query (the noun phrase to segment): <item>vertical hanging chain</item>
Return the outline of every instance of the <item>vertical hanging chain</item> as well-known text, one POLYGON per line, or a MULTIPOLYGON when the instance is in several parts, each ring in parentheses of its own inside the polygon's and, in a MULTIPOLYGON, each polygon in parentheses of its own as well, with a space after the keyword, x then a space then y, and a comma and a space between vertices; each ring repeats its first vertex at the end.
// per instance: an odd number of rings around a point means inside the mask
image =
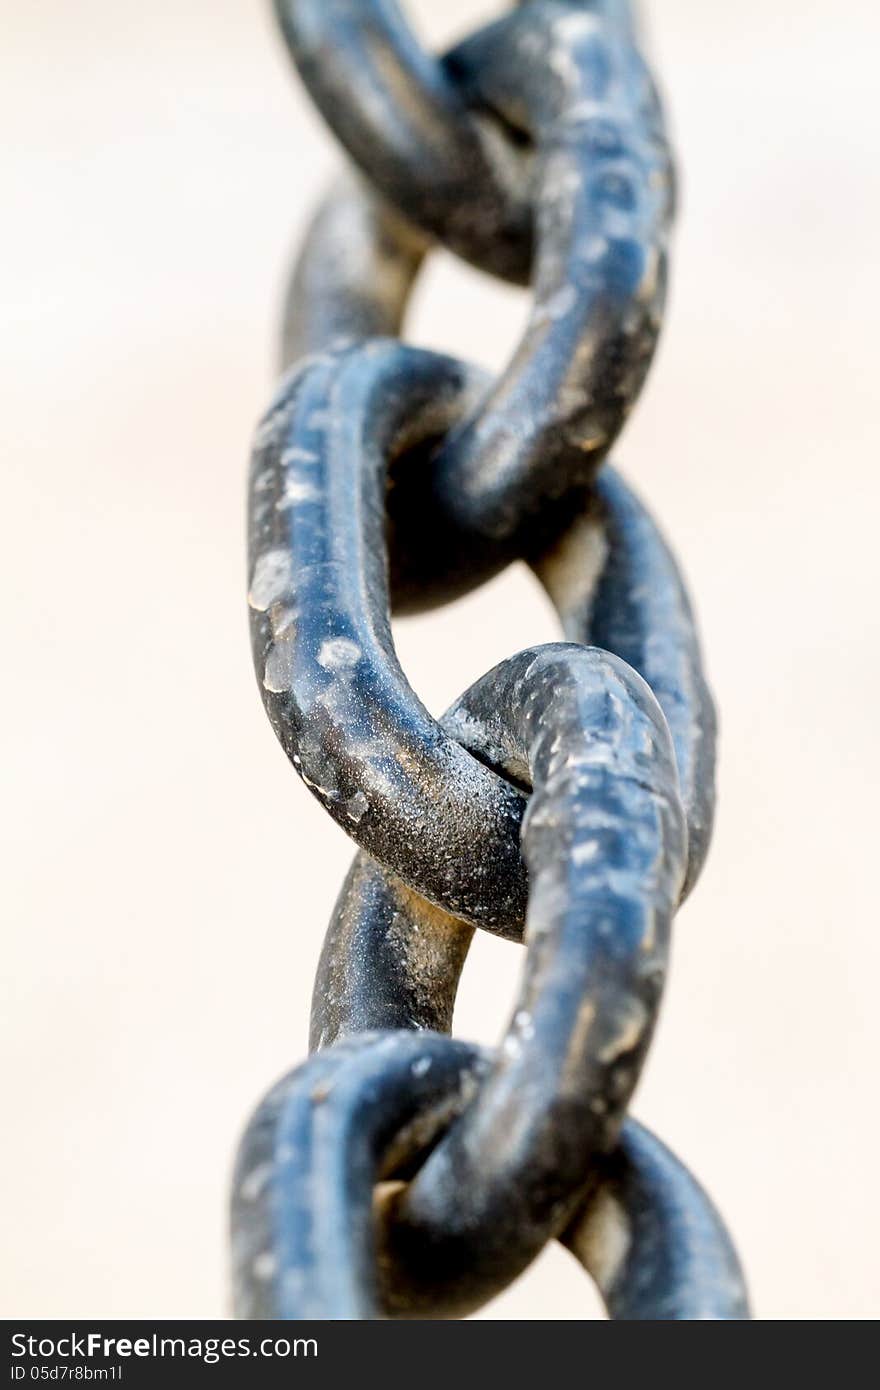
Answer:
POLYGON ((662 319, 675 182, 660 104, 627 0, 527 0, 438 59, 421 49, 394 0, 275 0, 284 37, 308 90, 355 165, 319 208, 294 271, 284 316, 285 376, 256 434, 250 480, 249 602, 255 667, 264 705, 283 748, 310 790, 359 847, 324 943, 313 1002, 310 1059, 275 1086, 257 1110, 239 1149, 232 1204, 235 1311, 246 1318, 463 1317, 496 1295, 555 1237, 563 1241, 595 1280, 611 1318, 747 1318, 743 1275, 720 1215, 684 1165, 627 1114, 660 1009, 675 909, 697 881, 712 833, 715 720, 689 600, 673 556, 640 501, 606 461, 649 370, 662 319), (521 651, 477 681, 439 722, 419 702, 396 656, 389 615, 449 601, 518 559, 525 560, 557 609, 565 641, 521 651), (496 382, 463 362, 407 346, 400 337, 407 300, 422 263, 436 242, 534 294, 522 341, 496 382), (494 1052, 449 1038, 456 988, 475 928, 525 943, 524 972, 510 1024, 494 1052))

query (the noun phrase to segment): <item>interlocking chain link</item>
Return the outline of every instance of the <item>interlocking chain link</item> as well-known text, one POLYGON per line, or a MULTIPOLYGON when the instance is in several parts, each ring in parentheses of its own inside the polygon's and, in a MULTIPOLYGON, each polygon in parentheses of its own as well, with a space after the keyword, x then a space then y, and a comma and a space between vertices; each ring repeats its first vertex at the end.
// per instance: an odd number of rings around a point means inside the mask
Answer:
POLYGON ((641 503, 605 459, 639 393, 660 332, 674 179, 659 101, 625 0, 529 0, 437 60, 422 51, 393 0, 275 0, 285 39, 311 95, 357 166, 331 193, 314 220, 293 275, 284 316, 285 376, 256 436, 251 472, 249 600, 255 665, 265 707, 283 748, 311 791, 359 847, 325 940, 313 1001, 310 1060, 276 1085, 256 1112, 239 1150, 232 1209, 235 1304, 240 1317, 333 1318, 467 1315, 512 1282, 551 1238, 561 1238, 594 1278, 612 1318, 737 1318, 749 1316, 741 1271, 721 1219, 697 1182, 659 1141, 626 1116, 662 1001, 673 915, 705 862, 713 814, 715 722, 689 602, 673 557, 641 503), (389 613, 447 601, 516 560, 525 559, 557 609, 566 641, 525 650, 487 673, 437 722, 417 699, 395 654, 389 613), (522 341, 499 379, 399 340, 407 300, 423 259, 437 240, 489 272, 533 285, 533 306, 522 341), (459 976, 476 927, 527 945, 517 1007, 495 1053, 448 1038, 459 976))

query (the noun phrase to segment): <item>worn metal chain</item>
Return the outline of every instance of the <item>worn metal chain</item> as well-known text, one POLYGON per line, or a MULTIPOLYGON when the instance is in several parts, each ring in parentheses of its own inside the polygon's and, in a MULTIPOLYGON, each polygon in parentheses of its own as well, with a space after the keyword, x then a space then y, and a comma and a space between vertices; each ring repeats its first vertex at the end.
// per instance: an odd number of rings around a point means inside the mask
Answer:
POLYGON ((643 505, 605 461, 642 387, 661 327, 674 192, 673 168, 660 106, 627 0, 528 0, 436 60, 422 50, 393 0, 275 0, 283 33, 304 82, 355 166, 318 210, 293 275, 285 313, 283 380, 256 435, 250 481, 250 607, 255 665, 264 704, 280 742, 309 789, 360 847, 329 926, 314 994, 310 1059, 273 1088, 256 1112, 239 1151, 232 1206, 235 1307, 241 1317, 332 1318, 466 1315, 499 1293, 553 1237, 563 1241, 594 1278, 612 1318, 739 1318, 749 1315, 739 1263, 718 1212, 682 1163, 627 1114, 661 1003, 673 916, 704 862, 712 824, 715 724, 689 601, 674 560, 643 505), (517 558, 526 561, 556 607, 566 641, 521 651, 477 681, 438 723, 420 702, 395 656, 389 613, 434 605, 467 591, 517 558), (488 272, 533 286, 533 307, 521 342, 497 382, 459 361, 408 346, 399 339, 406 303, 423 259, 438 241, 488 272), (494 1053, 448 1037, 458 981, 475 927, 526 943, 522 983, 508 1029, 494 1053))

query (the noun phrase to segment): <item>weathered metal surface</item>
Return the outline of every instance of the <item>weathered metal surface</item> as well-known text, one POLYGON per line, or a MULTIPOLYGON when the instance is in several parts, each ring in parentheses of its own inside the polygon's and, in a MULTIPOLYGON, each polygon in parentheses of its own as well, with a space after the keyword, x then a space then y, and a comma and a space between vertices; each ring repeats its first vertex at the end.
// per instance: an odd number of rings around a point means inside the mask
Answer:
MULTIPOLYGON (((233 1278, 235 1314, 241 1318, 370 1319, 383 1317, 382 1242, 373 1213, 383 1208, 478 1091, 492 1066, 488 1052, 432 1033, 364 1033, 315 1056, 276 1085, 259 1108, 238 1157, 233 1182, 233 1278)), ((717 1211, 691 1175, 655 1137, 633 1121, 626 1122, 616 1154, 592 1170, 593 1188, 564 1234, 565 1243, 595 1281, 611 1317, 623 1320, 742 1319, 749 1313, 738 1260, 717 1211)))
MULTIPOLYGON (((456 50, 441 60, 424 50, 408 26, 395 0, 275 0, 275 9, 292 57, 315 103, 342 144, 381 194, 426 232, 487 272, 526 284, 532 268, 533 203, 528 129, 464 81, 456 50)), ((608 32, 634 38, 633 8, 629 0, 526 0, 529 9, 606 21, 608 32)), ((568 56, 567 45, 557 63, 557 77, 568 56)))
POLYGON ((395 0, 275 0, 275 8, 292 56, 315 103, 343 145, 383 195, 432 236, 444 239, 452 249, 492 272, 524 283, 528 278, 531 260, 531 210, 523 162, 491 120, 471 112, 448 65, 425 52, 407 25, 395 0))
MULTIPOLYGON (((256 670, 269 717, 289 757, 319 800, 357 842, 437 905, 477 925, 517 938, 521 933, 527 891, 518 837, 524 797, 441 729, 412 691, 393 651, 383 533, 387 458, 397 453, 402 470, 428 466, 412 452, 459 416, 479 389, 481 378, 453 361, 382 339, 313 356, 287 378, 260 428, 251 471, 250 605, 256 670)), ((559 541, 535 563, 570 635, 623 653, 656 690, 675 732, 696 850, 691 879, 701 862, 711 809, 713 722, 690 611, 674 562, 646 514, 618 478, 606 478, 595 507, 583 506, 559 541)), ((408 518, 414 536, 421 516, 408 518)))
POLYGON ((367 1034, 318 1055, 273 1088, 255 1115, 238 1156, 233 1182, 233 1292, 237 1317, 347 1319, 379 1316, 373 1192, 376 1181, 406 1172, 407 1161, 416 1161, 473 1094, 487 1070, 487 1060, 475 1049, 437 1035, 405 1033, 367 1034))
POLYGON ((252 468, 250 600, 255 661, 267 712, 290 758, 322 804, 367 851, 399 868, 419 891, 461 917, 508 934, 520 932, 526 906, 518 833, 524 802, 521 793, 484 767, 444 732, 416 697, 399 666, 391 639, 383 530, 387 457, 447 428, 474 389, 475 380, 456 363, 379 339, 368 345, 309 360, 284 388, 263 425, 252 468))
POLYGON ((460 1316, 511 1281, 551 1237, 562 1237, 596 1280, 612 1317, 747 1317, 743 1277, 722 1222, 699 1186, 659 1142, 625 1117, 660 1001, 674 908, 696 880, 708 849, 714 800, 715 721, 688 597, 672 555, 641 503, 608 465, 594 477, 638 393, 658 337, 673 179, 654 85, 636 48, 629 4, 532 0, 437 61, 422 53, 391 0, 287 0, 277 5, 292 51, 320 107, 386 201, 349 175, 320 209, 295 270, 285 312, 284 363, 292 366, 258 432, 251 469, 249 598, 256 675, 275 732, 308 786, 360 847, 325 940, 312 1009, 313 1059, 274 1090, 249 1127, 240 1153, 233 1206, 236 1305, 241 1317, 460 1316), (557 608, 567 641, 518 654, 481 679, 440 722, 428 715, 400 668, 391 636, 390 607, 416 609, 461 593, 516 558, 527 559, 557 608), (394 342, 432 235, 482 265, 516 280, 530 268, 536 299, 523 342, 494 388, 475 368, 394 342), (505 1038, 494 1055, 444 1039, 474 926, 527 943, 522 986, 505 1038))
MULTIPOLYGON (((440 443, 428 487, 418 471, 406 479, 410 509, 431 504, 432 524, 416 545, 395 551, 395 587, 413 606, 442 601, 462 592, 551 534, 560 517, 560 499, 593 478, 637 398, 656 345, 665 293, 667 245, 673 204, 673 171, 656 90, 628 29, 612 19, 624 7, 542 0, 523 7, 460 45, 441 66, 421 55, 434 77, 474 109, 494 111, 530 145, 529 195, 536 247, 531 277, 535 302, 524 335, 500 379, 440 443)), ((364 150, 382 161, 395 144, 392 132, 375 130, 375 119, 400 113, 388 64, 397 74, 401 43, 409 54, 405 90, 422 94, 433 88, 412 58, 413 40, 386 4, 354 5, 353 3, 284 4, 286 30, 313 94, 359 159, 364 150), (363 80, 352 82, 353 63, 367 59, 363 80)), ((357 266, 358 291, 350 268, 307 279, 316 260, 307 247, 291 322, 303 321, 290 348, 304 348, 316 306, 343 290, 356 312, 366 282, 376 281, 376 297, 388 305, 387 332, 396 333, 407 279, 415 273, 419 252, 400 222, 393 228, 388 214, 372 260, 363 260, 364 229, 371 213, 348 200, 349 228, 337 206, 322 216, 312 237, 320 261, 324 234, 333 234, 342 253, 335 264, 357 266)), ((449 163, 456 212, 494 194, 491 180, 468 181, 469 161, 458 151, 449 163)), ((439 189, 428 152, 418 149, 420 199, 407 209, 431 207, 431 189, 439 189)), ((422 139, 441 119, 422 112, 417 123, 422 139)), ((450 118, 442 130, 474 132, 465 110, 461 127, 450 118)), ((414 109, 405 104, 407 134, 414 109)), ((437 158, 444 145, 427 141, 437 158)))
POLYGON ((589 499, 556 542, 534 560, 533 567, 555 605, 567 638, 611 651, 632 666, 650 686, 666 717, 675 747, 681 794, 688 822, 688 862, 684 895, 695 885, 708 851, 714 817, 717 720, 713 700, 705 679, 699 639, 687 590, 673 555, 649 513, 614 468, 604 468, 589 499))
MULTIPOLYGON (((531 793, 521 839, 531 887, 525 934, 527 949, 522 986, 494 1068, 473 1106, 429 1158, 396 1204, 391 1247, 406 1264, 406 1304, 468 1312, 510 1281, 564 1225, 579 1200, 589 1159, 612 1148, 651 1035, 665 976, 670 927, 685 869, 686 834, 669 731, 654 698, 634 672, 608 653, 559 643, 522 653, 485 676, 450 712, 444 725, 481 758, 531 793)), ((414 913, 400 940, 431 934, 431 923, 414 913)), ((405 945, 399 962, 408 971, 416 961, 405 945)), ((344 979, 351 964, 336 953, 336 969, 344 979)), ((332 997, 338 980, 324 973, 323 986, 332 997)))
POLYGON ((748 1295, 740 1263, 721 1215, 694 1177, 651 1132, 633 1121, 626 1121, 616 1153, 600 1167, 601 1178, 595 1198, 589 1201, 564 1235, 564 1242, 595 1280, 610 1316, 616 1320, 744 1320, 750 1317, 748 1295))

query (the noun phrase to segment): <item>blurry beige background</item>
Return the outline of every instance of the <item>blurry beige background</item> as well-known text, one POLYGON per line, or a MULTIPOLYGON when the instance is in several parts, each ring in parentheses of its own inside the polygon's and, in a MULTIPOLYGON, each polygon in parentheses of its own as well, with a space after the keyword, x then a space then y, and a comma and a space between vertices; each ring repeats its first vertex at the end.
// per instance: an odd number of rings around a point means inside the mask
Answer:
MULTIPOLYGON (((244 596, 244 480, 250 433, 272 390, 281 295, 292 246, 339 156, 290 71, 266 4, 239 0, 2 0, 3 215, 0 231, 5 667, 0 735, 4 743, 3 1250, 0 1307, 3 1316, 218 1316, 226 1313, 226 1192, 234 1145, 248 1113, 271 1082, 304 1054, 313 966, 351 846, 299 784, 265 721, 250 665, 244 596)), ((869 0, 742 0, 737 6, 655 0, 649 27, 679 150, 684 187, 670 316, 654 375, 615 456, 667 527, 693 585, 722 722, 719 823, 708 870, 681 920, 662 1026, 634 1108, 693 1168, 727 1214, 762 1317, 842 1317, 878 1314, 877 924, 878 658, 876 639, 880 158, 876 79, 880 15, 869 0)), ((401 654, 415 686, 436 712, 495 660, 557 634, 545 603, 526 574, 513 572, 453 610, 397 626, 401 654)), ((497 367, 513 344, 527 301, 438 256, 421 284, 411 327, 415 340, 497 367)), ((597 1316, 597 1303, 580 1269, 557 1247, 485 1316, 539 1318, 597 1316)), ((483 937, 468 967, 456 1028, 462 1035, 491 1041, 504 1022, 522 954, 483 937)), ((412 0, 409 8, 426 40, 440 44, 492 14, 487 0, 412 0)))

